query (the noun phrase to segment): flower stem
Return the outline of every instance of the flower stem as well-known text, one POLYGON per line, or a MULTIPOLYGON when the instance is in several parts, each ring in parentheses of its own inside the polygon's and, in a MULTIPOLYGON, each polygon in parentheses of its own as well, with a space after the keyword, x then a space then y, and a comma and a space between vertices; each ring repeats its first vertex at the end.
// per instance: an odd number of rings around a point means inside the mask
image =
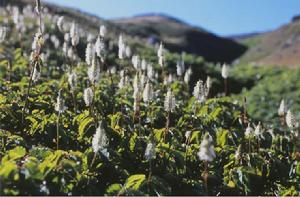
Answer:
POLYGON ((170 118, 170 111, 168 111, 167 114, 167 119, 165 131, 164 136, 164 143, 166 140, 166 134, 167 134, 169 130, 170 118))
POLYGON ((224 80, 224 90, 225 96, 228 96, 228 81, 226 77, 224 80))
POLYGON ((77 112, 77 108, 76 95, 75 97, 76 93, 75 95, 75 90, 70 91, 72 92, 72 96, 74 105, 74 109, 75 115, 77 112))
POLYGON ((249 137, 249 154, 251 154, 251 139, 249 137))
POLYGON ((150 158, 149 163, 149 170, 148 181, 152 180, 151 179, 152 173, 152 163, 150 158))
POLYGON ((148 193, 150 193, 150 184, 152 173, 152 163, 150 158, 149 163, 149 168, 148 181, 147 179, 148 185, 148 193))
POLYGON ((208 163, 206 160, 204 163, 205 170, 204 168, 204 175, 203 179, 204 177, 205 189, 206 193, 208 194, 208 179, 207 181, 208 177, 208 163))
POLYGON ((58 146, 56 148, 58 151, 59 147, 59 126, 60 114, 58 111, 57 123, 57 127, 56 136, 57 134, 56 139, 56 145, 58 146))
POLYGON ((245 96, 243 102, 243 107, 244 109, 243 114, 242 121, 245 127, 246 127, 248 123, 247 112, 248 114, 247 109, 247 100, 245 96))
POLYGON ((37 65, 37 60, 34 65, 31 69, 30 75, 30 79, 28 85, 25 99, 25 103, 22 111, 22 124, 24 124, 24 121, 25 111, 27 107, 29 95, 32 84, 33 79, 31 78, 33 78, 33 74, 35 66, 37 65))
POLYGON ((187 157, 188 143, 188 138, 186 141, 185 153, 184 160, 185 163, 184 168, 184 174, 188 173, 187 172, 187 157))
POLYGON ((95 153, 90 166, 91 169, 96 159, 97 155, 97 153, 95 153))

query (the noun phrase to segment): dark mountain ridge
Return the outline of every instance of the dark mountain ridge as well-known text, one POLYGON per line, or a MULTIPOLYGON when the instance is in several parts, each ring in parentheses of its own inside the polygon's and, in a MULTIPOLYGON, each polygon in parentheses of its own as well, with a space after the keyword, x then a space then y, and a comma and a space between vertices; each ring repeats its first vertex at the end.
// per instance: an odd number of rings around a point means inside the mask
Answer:
POLYGON ((231 62, 240 56, 246 51, 246 47, 230 39, 220 37, 202 28, 192 26, 184 22, 173 17, 162 14, 144 14, 128 18, 124 18, 111 20, 111 22, 118 26, 129 34, 133 35, 137 35, 144 38, 148 38, 153 42, 158 42, 162 41, 168 49, 177 52, 185 51, 185 52, 203 56, 205 60, 215 62, 231 62))

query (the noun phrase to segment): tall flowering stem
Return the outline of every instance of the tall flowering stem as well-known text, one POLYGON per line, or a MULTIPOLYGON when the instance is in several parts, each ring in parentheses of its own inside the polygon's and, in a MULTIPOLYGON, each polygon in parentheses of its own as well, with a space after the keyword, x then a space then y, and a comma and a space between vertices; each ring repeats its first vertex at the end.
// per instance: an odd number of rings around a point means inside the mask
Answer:
MULTIPOLYGON (((95 95, 93 98, 93 100, 91 104, 89 110, 90 108, 90 113, 94 120, 94 121, 96 124, 97 126, 97 117, 95 111, 94 102, 95 104, 95 97, 94 99, 95 95)), ((95 92, 95 87, 93 84, 94 94, 95 92)))
MULTIPOLYGON (((156 144, 151 142, 150 141, 147 145, 145 152, 145 157, 147 161, 148 159, 149 163, 149 169, 148 180, 148 184, 151 180, 152 172, 152 160, 155 159, 156 155, 156 151, 155 150, 156 144)), ((148 188, 150 191, 150 185, 147 186, 149 186, 148 188)))
POLYGON ((61 113, 63 113, 64 112, 66 108, 64 104, 64 101, 61 94, 62 90, 60 90, 58 94, 57 101, 55 107, 55 111, 57 111, 57 123, 56 127, 57 125, 56 136, 56 147, 58 151, 59 148, 59 126, 61 113))
POLYGON ((194 120, 196 119, 196 114, 197 114, 199 109, 199 105, 203 104, 206 101, 209 90, 210 87, 205 84, 204 84, 202 80, 199 80, 196 84, 194 88, 193 94, 195 99, 194 106, 194 119, 192 120, 192 124, 194 124, 194 120))
POLYGON ((37 15, 38 13, 39 21, 39 33, 36 33, 33 45, 35 46, 35 50, 33 53, 33 60, 31 63, 30 79, 29 81, 25 99, 25 103, 22 112, 22 123, 24 123, 24 119, 25 113, 28 103, 28 99, 29 95, 33 80, 34 80, 33 77, 38 75, 40 73, 37 73, 37 68, 39 65, 41 60, 40 57, 42 45, 44 44, 43 34, 42 25, 41 6, 40 0, 36 0, 36 8, 35 8, 37 15))
MULTIPOLYGON (((30 91, 32 84, 33 78, 32 80, 33 76, 33 73, 34 69, 32 68, 30 73, 30 77, 29 82, 26 93, 25 102, 24 106, 22 110, 22 124, 24 123, 24 119, 25 113, 28 103, 28 99, 30 91)), ((35 67, 37 63, 36 61, 34 67, 35 67)))
POLYGON ((247 109, 247 101, 246 97, 244 97, 243 104, 244 112, 243 110, 242 121, 242 122, 245 127, 248 123, 248 121, 247 112, 248 114, 247 109))
POLYGON ((208 170, 208 162, 212 162, 215 159, 216 155, 214 149, 213 140, 212 142, 212 138, 208 133, 206 134, 205 134, 204 138, 200 145, 200 149, 198 153, 198 156, 200 160, 204 161, 204 171, 202 175, 202 177, 205 183, 205 187, 207 194, 208 192, 208 186, 207 181, 209 173, 208 170))
POLYGON ((56 127, 57 125, 56 136, 56 146, 57 144, 56 148, 58 151, 59 147, 59 127, 60 117, 60 113, 58 112, 57 121, 57 123, 56 127))
POLYGON ((223 64, 222 69, 222 74, 221 72, 223 79, 224 77, 224 93, 226 97, 228 94, 228 82, 229 70, 229 66, 225 64, 223 64))
POLYGON ((7 76, 7 81, 10 82, 11 80, 11 75, 12 67, 12 63, 11 59, 8 59, 7 62, 7 67, 8 71, 7 76))
POLYGON ((167 113, 166 130, 165 128, 166 131, 164 137, 164 141, 166 137, 166 135, 167 131, 168 133, 170 122, 170 116, 171 112, 169 110, 167 113))
POLYGON ((74 112, 77 113, 77 108, 76 95, 75 90, 71 90, 72 97, 74 106, 74 112))
MULTIPOLYGON (((153 93, 153 89, 151 83, 148 81, 150 80, 148 80, 144 88, 143 95, 143 100, 145 104, 145 116, 147 120, 148 116, 148 109, 150 106, 150 102, 153 98, 154 94, 153 93)), ((151 108, 149 109, 151 110, 151 108)), ((151 115, 151 111, 150 112, 151 115)))
POLYGON ((228 94, 228 79, 226 78, 224 78, 224 93, 226 97, 228 94))
POLYGON ((68 81, 70 88, 72 96, 74 107, 74 112, 77 113, 77 109, 76 94, 75 85, 76 87, 77 76, 75 72, 74 71, 70 71, 72 72, 68 73, 68 81))
POLYGON ((286 125, 285 116, 286 118, 286 113, 287 109, 286 108, 285 101, 283 100, 281 100, 280 105, 278 109, 278 113, 280 120, 280 122, 281 126, 285 126, 286 125))
POLYGON ((165 111, 167 112, 166 123, 164 137, 164 142, 166 139, 166 134, 168 133, 170 124, 170 120, 171 112, 174 111, 176 103, 175 98, 171 90, 172 89, 169 89, 165 98, 164 105, 165 111))
POLYGON ((245 137, 248 138, 248 149, 250 155, 251 153, 251 137, 253 133, 253 130, 249 122, 248 125, 245 131, 245 137))
POLYGON ((94 119, 95 125, 97 125, 97 118, 95 113, 94 112, 94 93, 92 88, 91 87, 84 89, 84 100, 87 107, 88 107, 90 116, 94 119))
POLYGON ((107 147, 109 143, 108 138, 104 129, 102 125, 102 124, 101 120, 98 124, 98 126, 92 140, 92 146, 94 154, 94 155, 93 159, 91 163, 91 167, 92 167, 95 161, 97 154, 98 154, 100 150, 104 156, 109 157, 109 153, 107 151, 106 147, 107 147))
POLYGON ((133 96, 134 100, 134 104, 133 109, 134 107, 133 120, 133 124, 135 124, 138 119, 138 122, 140 122, 140 92, 142 88, 141 82, 140 80, 139 73, 136 73, 133 83, 133 92, 134 90, 133 96))
POLYGON ((185 155, 184 159, 185 163, 184 168, 184 172, 186 175, 187 170, 187 166, 186 168, 187 164, 187 153, 190 142, 190 138, 192 133, 192 131, 186 131, 185 136, 186 139, 185 144, 185 155))
POLYGON ((36 9, 35 7, 36 11, 37 15, 38 13, 39 19, 39 27, 40 33, 43 33, 42 28, 42 19, 41 10, 42 6, 41 8, 41 4, 40 0, 36 0, 36 9))
POLYGON ((165 51, 163 43, 161 42, 157 52, 158 60, 158 64, 161 66, 162 70, 162 74, 163 80, 166 74, 165 71, 165 51))
POLYGON ((114 82, 112 73, 110 69, 109 70, 108 66, 106 62, 104 62, 106 66, 107 70, 108 68, 108 72, 110 79, 112 92, 112 96, 113 110, 113 114, 115 111, 115 96, 114 96, 116 91, 115 90, 114 82))

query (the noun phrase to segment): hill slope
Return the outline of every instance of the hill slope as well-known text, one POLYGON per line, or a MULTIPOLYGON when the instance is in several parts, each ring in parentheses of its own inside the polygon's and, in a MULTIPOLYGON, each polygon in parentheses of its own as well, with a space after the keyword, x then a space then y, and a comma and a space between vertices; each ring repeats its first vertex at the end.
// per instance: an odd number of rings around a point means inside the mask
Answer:
POLYGON ((295 66, 300 65, 300 20, 297 20, 296 16, 291 22, 273 31, 262 34, 249 38, 242 40, 241 43, 246 44, 250 49, 245 53, 241 59, 242 62, 255 62, 259 64, 276 65, 288 66, 292 67, 295 66))
MULTIPOLYGON (((166 48, 172 51, 181 53, 182 51, 193 54, 203 56, 205 60, 213 62, 225 62, 229 63, 241 56, 246 51, 246 47, 230 39, 219 37, 198 27, 194 27, 179 20, 165 15, 143 15, 131 18, 108 21, 93 15, 81 11, 54 5, 55 4, 43 3, 48 8, 50 13, 54 14, 67 16, 69 18, 75 20, 86 30, 96 33, 101 24, 105 24, 113 37, 117 36, 121 33, 124 33, 136 38, 133 41, 138 39, 148 43, 150 37, 154 43, 162 41, 165 43, 166 48)), ((9 3, 16 4, 20 6, 30 3, 33 5, 35 1, 29 0, 3 0, 3 4, 9 3)))
POLYGON ((112 20, 112 22, 130 34, 149 39, 152 42, 164 42, 167 48, 173 51, 181 52, 182 51, 203 56, 207 61, 220 62, 230 62, 243 54, 246 49, 247 48, 229 39, 219 37, 201 28, 191 26, 181 21, 168 16, 163 15, 149 14, 150 15, 145 15, 128 18, 112 20))

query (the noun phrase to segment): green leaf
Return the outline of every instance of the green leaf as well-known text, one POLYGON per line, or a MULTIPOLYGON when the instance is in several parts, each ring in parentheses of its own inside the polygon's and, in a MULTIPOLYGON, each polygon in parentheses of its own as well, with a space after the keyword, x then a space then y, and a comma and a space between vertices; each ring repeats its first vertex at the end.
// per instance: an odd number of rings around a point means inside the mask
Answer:
POLYGON ((5 104, 7 99, 6 98, 6 97, 1 94, 0 95, 0 104, 5 104))
POLYGON ((297 162, 296 170, 296 174, 299 175, 300 175, 300 162, 297 162))
POLYGON ((32 135, 34 135, 39 128, 40 126, 39 122, 33 117, 32 116, 28 116, 27 118, 26 116, 26 120, 29 120, 31 123, 29 134, 32 135))
POLYGON ((217 133, 217 145, 223 148, 226 146, 228 139, 229 131, 227 130, 219 130, 217 133))
POLYGON ((120 119, 122 115, 122 113, 120 112, 117 113, 110 116, 111 122, 111 128, 113 128, 113 129, 117 126, 120 119))
POLYGON ((133 133, 132 137, 130 139, 129 144, 130 146, 129 147, 131 152, 133 152, 135 150, 137 138, 138 137, 137 133, 133 133))
POLYGON ((222 108, 221 107, 218 107, 214 108, 214 109, 209 115, 209 120, 212 121, 216 121, 219 115, 222 111, 222 108))
POLYGON ((135 174, 137 175, 133 175, 128 178, 125 184, 125 189, 129 189, 138 190, 144 182, 146 178, 147 177, 143 174, 135 174))
POLYGON ((19 179, 18 168, 18 167, 14 162, 10 161, 5 161, 7 162, 3 162, 1 166, 0 164, 0 177, 3 177, 4 181, 5 179, 9 180, 12 180, 17 181, 19 179))
POLYGON ((57 167, 59 162, 62 158, 65 153, 64 151, 59 150, 57 151, 56 151, 52 154, 45 158, 45 159, 39 166, 40 171, 44 174, 45 177, 46 175, 57 167))
POLYGON ((299 195, 299 194, 294 186, 292 186, 292 187, 281 192, 282 193, 281 196, 295 196, 299 195))
POLYGON ((195 141, 197 143, 199 143, 200 135, 201 134, 200 131, 193 131, 190 138, 190 142, 194 142, 195 141))
POLYGON ((78 140, 82 140, 83 137, 88 129, 93 125, 94 121, 92 117, 86 117, 85 119, 80 122, 78 132, 79 132, 78 136, 78 140))
POLYGON ((163 129, 154 129, 154 135, 156 139, 156 141, 161 141, 163 137, 164 131, 165 133, 165 128, 161 128, 163 129))
POLYGON ((3 157, 3 162, 8 161, 13 161, 17 159, 21 158, 25 156, 26 152, 25 148, 19 146, 9 151, 7 155, 3 157))
POLYGON ((113 184, 109 186, 106 190, 105 195, 112 196, 117 196, 119 192, 122 188, 121 184, 113 184))

